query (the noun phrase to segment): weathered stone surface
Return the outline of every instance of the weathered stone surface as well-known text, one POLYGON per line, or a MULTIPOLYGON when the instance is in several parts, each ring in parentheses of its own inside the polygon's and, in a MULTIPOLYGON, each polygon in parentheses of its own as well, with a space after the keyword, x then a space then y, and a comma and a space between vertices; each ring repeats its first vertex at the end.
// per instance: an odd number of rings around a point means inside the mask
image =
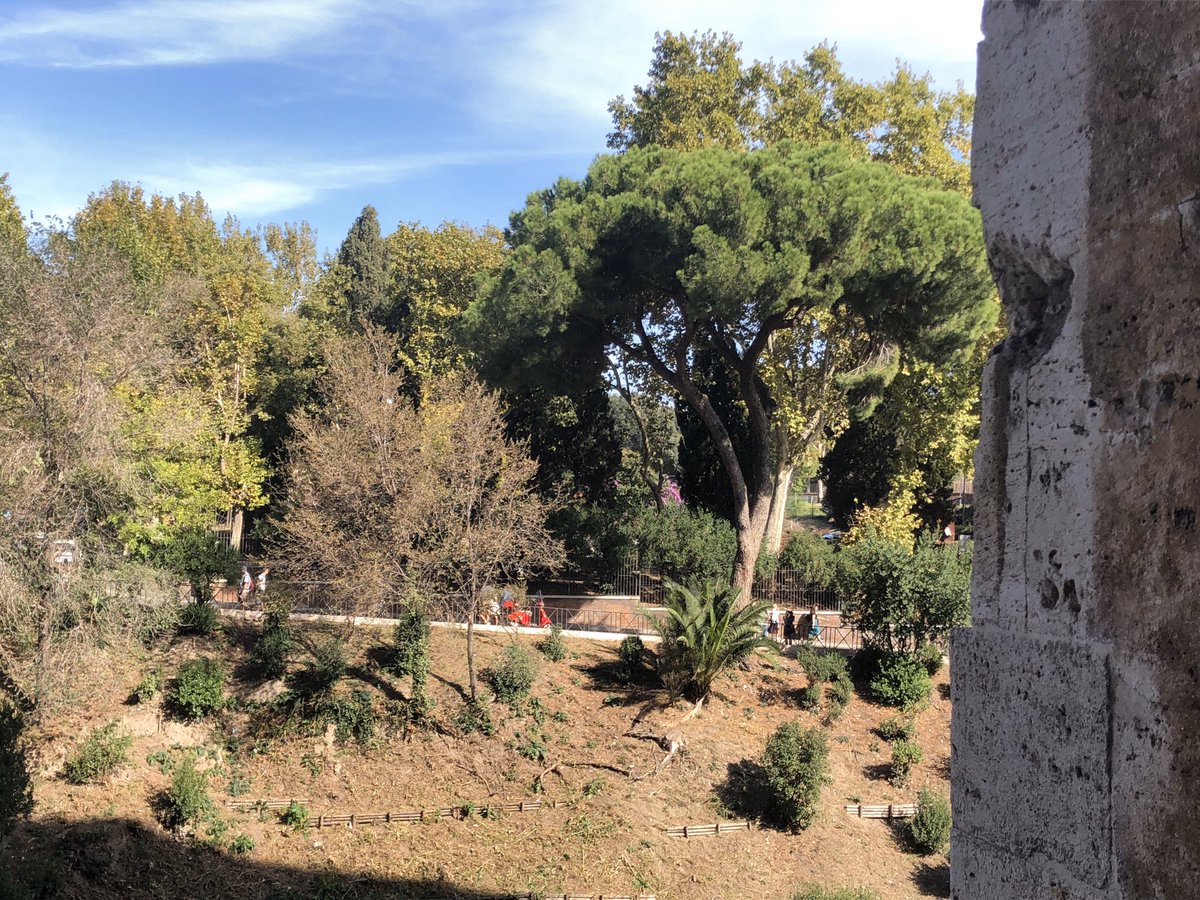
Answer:
POLYGON ((955 817, 952 886, 956 897, 1061 896, 1164 898, 1200 896, 1200 814, 1192 804, 1200 789, 1200 385, 1200 115, 1200 3, 989 2, 984 10, 973 167, 989 254, 1011 324, 1011 334, 991 360, 984 380, 984 416, 977 462, 976 563, 973 585, 974 631, 956 634, 954 659, 953 794, 955 817))
POLYGON ((954 706, 952 799, 956 802, 955 831, 1025 858, 1041 853, 1061 863, 1071 875, 1099 889, 1108 881, 1110 833, 1108 732, 1110 712, 1107 656, 1086 645, 980 627, 960 630, 955 636, 951 678, 954 706))

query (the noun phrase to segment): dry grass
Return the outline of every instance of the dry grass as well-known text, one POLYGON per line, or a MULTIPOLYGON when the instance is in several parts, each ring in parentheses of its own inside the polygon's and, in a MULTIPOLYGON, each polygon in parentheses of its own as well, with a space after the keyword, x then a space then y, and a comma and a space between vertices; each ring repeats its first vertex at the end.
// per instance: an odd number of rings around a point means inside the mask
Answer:
MULTIPOLYGON (((58 892, 78 896, 184 896, 183 890, 232 890, 240 896, 269 896, 287 886, 308 897, 321 873, 350 888, 328 896, 366 896, 380 884, 397 896, 497 897, 526 892, 654 893, 661 898, 790 897, 799 885, 868 886, 887 899, 945 895, 945 859, 908 854, 887 822, 851 819, 840 811, 845 802, 909 802, 924 785, 947 791, 949 704, 939 675, 933 701, 916 716, 924 758, 903 790, 884 779, 890 748, 871 731, 892 712, 857 698, 828 730, 833 783, 825 789, 817 823, 798 836, 764 827, 716 838, 667 838, 666 826, 745 817, 757 800, 743 785, 772 730, 790 718, 817 724, 820 717, 798 710, 797 693, 807 682, 793 660, 761 661, 718 681, 711 705, 681 726, 687 750, 661 772, 638 780, 611 770, 649 774, 665 754, 656 742, 625 735, 632 730, 662 735, 685 717, 687 707, 664 708, 662 693, 649 684, 627 687, 615 680, 615 645, 570 640, 572 655, 558 664, 543 661, 534 692, 545 714, 542 723, 495 706, 496 734, 456 736, 450 727, 415 731, 407 741, 385 730, 369 750, 296 731, 253 747, 250 713, 230 712, 215 729, 163 720, 158 708, 124 705, 143 670, 158 665, 171 674, 186 657, 220 652, 235 668, 244 655, 244 639, 229 633, 210 642, 189 640, 157 653, 110 663, 72 713, 40 725, 35 814, 5 852, 32 856, 73 822, 115 822, 98 838, 105 864, 88 878, 73 869, 58 892), (222 809, 231 835, 244 831, 257 845, 246 858, 194 850, 163 833, 151 803, 169 779, 144 761, 148 754, 174 746, 207 746, 206 764, 220 766, 212 781, 213 797, 222 805, 233 768, 251 781, 247 797, 306 797, 313 814, 392 811, 532 798, 535 778, 556 762, 560 773, 546 774, 542 798, 566 801, 557 809, 421 824, 292 831, 274 819, 222 809), (104 786, 70 787, 57 774, 80 734, 115 717, 135 736, 129 764, 104 786), (515 749, 532 737, 546 745, 546 761, 527 760, 515 749)), ((449 722, 465 690, 465 637, 459 632, 434 630, 431 689, 437 719, 449 722)), ((381 705, 406 691, 372 665, 367 652, 385 634, 359 629, 348 684, 375 692, 381 705)), ((499 654, 509 636, 484 633, 477 638, 484 666, 499 654)), ((244 698, 259 684, 235 679, 233 688, 244 698)))

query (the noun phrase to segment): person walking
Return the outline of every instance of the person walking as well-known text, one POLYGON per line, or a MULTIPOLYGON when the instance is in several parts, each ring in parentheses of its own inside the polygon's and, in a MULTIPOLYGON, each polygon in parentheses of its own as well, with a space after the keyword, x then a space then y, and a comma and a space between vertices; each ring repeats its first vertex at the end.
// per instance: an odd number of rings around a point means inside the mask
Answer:
POLYGON ((255 583, 253 576, 250 573, 248 567, 243 566, 241 578, 237 596, 239 606, 244 609, 254 591, 255 583))
POLYGON ((784 615, 783 631, 784 645, 789 647, 795 637, 795 612, 789 608, 784 615))
POLYGON ((256 579, 256 588, 255 592, 258 603, 261 607, 263 595, 267 592, 267 579, 270 569, 265 566, 259 573, 256 579))

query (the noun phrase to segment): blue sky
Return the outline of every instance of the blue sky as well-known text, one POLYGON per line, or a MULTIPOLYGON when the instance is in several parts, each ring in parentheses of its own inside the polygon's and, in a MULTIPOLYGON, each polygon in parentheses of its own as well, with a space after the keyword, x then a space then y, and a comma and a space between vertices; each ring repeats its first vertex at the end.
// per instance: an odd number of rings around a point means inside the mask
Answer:
POLYGON ((948 89, 959 79, 973 86, 981 4, 975 0, 689 0, 590 0, 492 0, 0 0, 0 165, 26 215, 69 217, 92 193, 116 179, 140 183, 150 192, 202 192, 219 218, 232 211, 245 224, 306 219, 316 228, 323 249, 335 248, 363 204, 375 204, 386 232, 405 221, 503 224, 528 194, 564 175, 579 177, 604 146, 610 123, 606 101, 645 82, 656 31, 729 30, 743 43, 743 59, 794 59, 823 39, 833 40, 850 74, 870 81, 887 77, 900 57, 948 89))

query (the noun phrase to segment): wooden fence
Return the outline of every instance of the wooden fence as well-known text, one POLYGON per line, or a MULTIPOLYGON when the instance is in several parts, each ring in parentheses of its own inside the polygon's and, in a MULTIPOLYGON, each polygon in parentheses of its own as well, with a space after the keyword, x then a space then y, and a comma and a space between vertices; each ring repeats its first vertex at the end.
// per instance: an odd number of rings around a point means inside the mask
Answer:
MULTIPOLYGON (((560 801, 528 800, 501 804, 477 804, 469 803, 429 810, 392 811, 375 813, 321 814, 309 818, 309 824, 321 828, 339 825, 353 827, 364 825, 434 821, 446 818, 459 819, 466 818, 473 814, 484 816, 495 816, 504 812, 528 812, 548 808, 558 808, 560 801)), ((228 807, 239 811, 280 810, 288 808, 293 802, 303 804, 309 801, 298 799, 294 800, 227 800, 228 807)))
POLYGON ((917 804, 879 804, 875 805, 848 805, 844 807, 846 814, 861 818, 882 819, 909 818, 915 816, 917 811, 917 804))
POLYGON ((696 824, 668 827, 665 832, 670 837, 691 837, 715 835, 751 830, 751 823, 747 821, 730 822, 707 824, 696 824))

